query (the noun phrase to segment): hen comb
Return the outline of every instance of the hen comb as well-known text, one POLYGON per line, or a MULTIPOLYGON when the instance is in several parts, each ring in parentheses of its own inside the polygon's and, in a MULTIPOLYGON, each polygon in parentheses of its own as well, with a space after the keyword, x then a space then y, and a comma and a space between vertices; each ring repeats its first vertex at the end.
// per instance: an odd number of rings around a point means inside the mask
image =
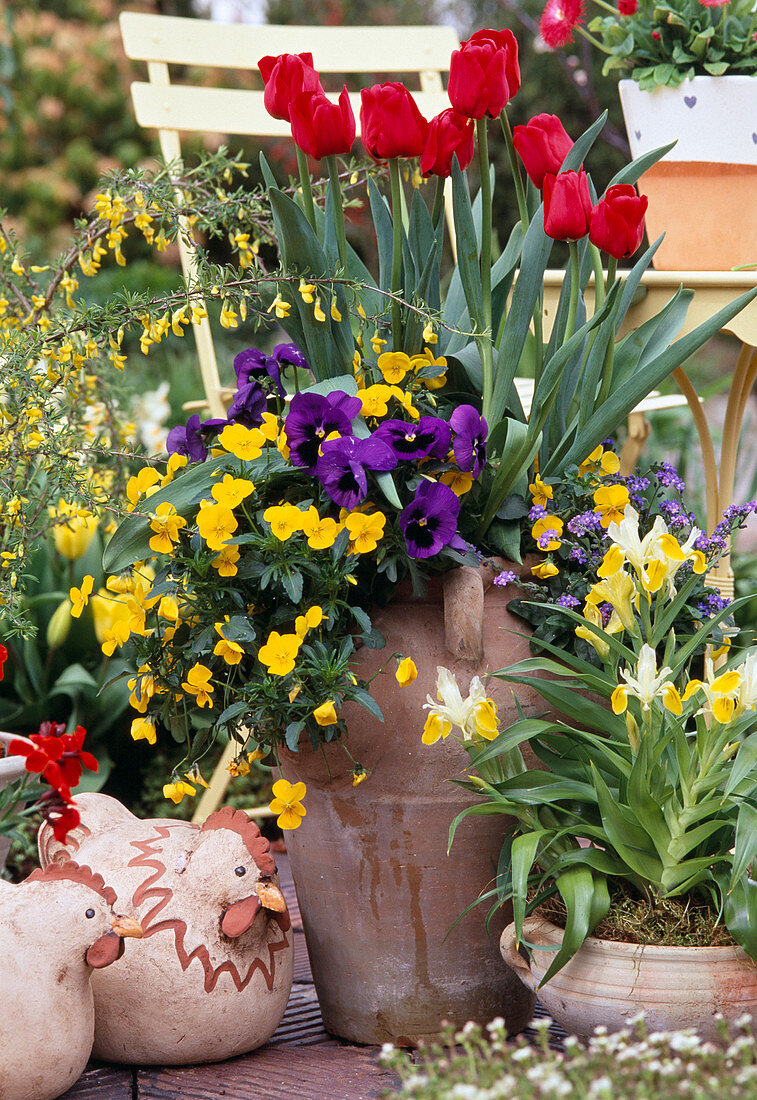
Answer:
POLYGON ((261 835, 260 830, 253 820, 243 810, 236 810, 231 807, 226 807, 211 814, 201 826, 201 831, 211 831, 219 829, 226 829, 237 833, 242 839, 247 849, 260 870, 265 874, 273 874, 276 870, 275 862, 270 852, 269 841, 261 835))
POLYGON ((34 870, 25 881, 52 881, 67 880, 82 884, 90 888, 103 897, 109 905, 113 906, 118 898, 116 892, 112 887, 106 886, 104 878, 87 866, 69 860, 64 862, 51 864, 44 868, 34 870))

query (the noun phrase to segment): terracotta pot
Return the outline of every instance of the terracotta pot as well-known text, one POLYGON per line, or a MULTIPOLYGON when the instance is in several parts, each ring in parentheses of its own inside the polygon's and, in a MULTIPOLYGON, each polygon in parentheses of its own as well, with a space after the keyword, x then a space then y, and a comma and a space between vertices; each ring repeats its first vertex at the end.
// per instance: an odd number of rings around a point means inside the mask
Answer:
POLYGON ((582 1039, 590 1036, 598 1025, 604 1025, 611 1033, 624 1027, 628 1018, 643 1010, 649 1031, 693 1028, 705 1039, 717 1039, 716 1013, 732 1021, 745 1012, 757 1014, 757 964, 739 947, 714 947, 710 948, 636 945, 588 937, 573 959, 544 986, 539 985, 554 956, 554 947, 562 942, 563 930, 535 914, 524 922, 524 938, 535 948, 531 964, 515 948, 515 925, 508 925, 501 937, 501 953, 511 972, 517 973, 528 989, 537 992, 541 1002, 560 1027, 582 1039))
MULTIPOLYGON (((353 787, 351 759, 338 743, 316 753, 303 745, 297 754, 284 753, 280 768, 287 779, 307 782, 307 814, 301 827, 286 836, 315 982, 325 1024, 331 1033, 358 1042, 412 1044, 437 1034, 443 1017, 460 1025, 470 1019, 485 1022, 500 1014, 515 1033, 530 1021, 535 998, 515 979, 502 983, 496 941, 509 913, 503 910, 492 922, 491 939, 485 929, 486 901, 455 923, 479 894, 492 886, 507 819, 500 816, 471 816, 461 826, 448 856, 448 828, 457 813, 476 799, 449 781, 467 775, 468 755, 453 737, 429 747, 421 742, 426 694, 434 695, 438 664, 454 670, 465 695, 471 676, 501 668, 530 655, 523 622, 505 610, 514 592, 491 585, 495 571, 461 568, 433 582, 424 601, 401 597, 372 618, 387 640, 386 649, 360 651, 356 662, 358 675, 367 679, 390 659, 370 688, 386 719, 382 724, 356 705, 345 709, 349 733, 345 747, 368 772, 367 781, 353 787), (393 652, 414 658, 419 676, 410 687, 398 687, 393 652)), ((489 685, 504 723, 518 717, 512 687, 496 680, 489 685)), ((527 714, 541 713, 545 707, 537 695, 518 688, 518 697, 527 714)))
MULTIPOLYGON (((19 779, 26 774, 25 758, 0 755, 0 790, 19 779)), ((4 753, 11 741, 19 739, 28 743, 27 739, 17 734, 0 732, 0 753, 4 753)), ((8 852, 10 848, 10 839, 0 835, 0 871, 4 867, 8 852)))
POLYGON ((650 243, 664 232, 665 237, 652 262, 660 270, 723 270, 757 262, 757 78, 743 75, 698 76, 675 88, 662 87, 644 92, 634 80, 621 80, 619 90, 632 156, 636 157, 675 140, 677 146, 640 178, 639 188, 649 199, 646 223, 650 243))

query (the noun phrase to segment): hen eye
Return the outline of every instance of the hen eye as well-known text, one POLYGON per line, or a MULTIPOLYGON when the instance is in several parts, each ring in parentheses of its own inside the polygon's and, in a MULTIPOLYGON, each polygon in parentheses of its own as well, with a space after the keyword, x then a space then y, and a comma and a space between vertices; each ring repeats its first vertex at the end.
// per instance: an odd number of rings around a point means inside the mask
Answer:
POLYGON ((244 876, 247 872, 247 867, 240 865, 235 868, 235 874, 240 877, 244 876))
POLYGON ((92 908, 90 908, 86 910, 85 915, 87 919, 91 919, 95 917, 95 910, 92 908))

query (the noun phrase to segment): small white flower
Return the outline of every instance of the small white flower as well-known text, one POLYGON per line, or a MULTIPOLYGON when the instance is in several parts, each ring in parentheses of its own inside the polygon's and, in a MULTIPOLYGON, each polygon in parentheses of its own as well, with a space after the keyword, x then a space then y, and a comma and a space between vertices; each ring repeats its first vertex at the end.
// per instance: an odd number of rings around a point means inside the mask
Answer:
POLYGON ((698 1049, 700 1045, 699 1037, 691 1032, 677 1032, 672 1035, 669 1044, 670 1049, 677 1052, 690 1052, 698 1049))

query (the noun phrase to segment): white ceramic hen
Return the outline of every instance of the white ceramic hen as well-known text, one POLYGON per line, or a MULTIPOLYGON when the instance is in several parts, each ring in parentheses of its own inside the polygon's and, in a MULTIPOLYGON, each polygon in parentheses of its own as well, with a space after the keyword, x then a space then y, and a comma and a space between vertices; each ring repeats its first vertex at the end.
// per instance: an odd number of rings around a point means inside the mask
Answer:
POLYGON ((139 820, 114 799, 100 794, 82 794, 76 798, 82 825, 70 834, 65 848, 54 839, 51 829, 43 824, 38 838, 43 866, 75 855, 105 876, 116 892, 118 908, 141 923, 144 934, 139 959, 134 951, 111 974, 101 972, 93 983, 96 1009, 94 1056, 105 1060, 126 1063, 177 1065, 220 1060, 252 1050, 267 1040, 277 1028, 287 1004, 293 976, 293 944, 289 917, 268 842, 244 812, 227 808, 211 815, 202 827, 173 819, 139 820))
POLYGON ((91 1052, 94 1032, 94 1003, 91 982, 92 974, 120 958, 124 950, 123 936, 141 936, 141 928, 131 919, 115 916, 112 906, 116 895, 91 868, 63 861, 42 871, 36 871, 18 886, 0 880, 0 1011, 2 1020, 0 1040, 0 1100, 51 1100, 66 1091, 82 1074, 91 1052))

